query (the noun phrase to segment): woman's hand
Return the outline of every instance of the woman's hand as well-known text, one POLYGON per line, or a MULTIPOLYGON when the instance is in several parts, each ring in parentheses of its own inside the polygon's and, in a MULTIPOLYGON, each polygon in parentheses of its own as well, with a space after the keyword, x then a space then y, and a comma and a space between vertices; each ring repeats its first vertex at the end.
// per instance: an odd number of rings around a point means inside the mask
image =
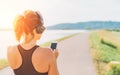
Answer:
POLYGON ((57 60, 59 53, 57 49, 56 48, 53 52, 57 60))

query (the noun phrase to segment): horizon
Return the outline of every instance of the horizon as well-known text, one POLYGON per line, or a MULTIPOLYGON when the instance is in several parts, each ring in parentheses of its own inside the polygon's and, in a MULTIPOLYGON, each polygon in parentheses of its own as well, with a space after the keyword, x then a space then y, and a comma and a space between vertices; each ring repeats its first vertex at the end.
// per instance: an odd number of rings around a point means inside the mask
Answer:
MULTIPOLYGON (((49 25, 51 26, 55 26, 61 24, 71 24, 82 23, 95 22, 120 22, 120 21, 103 21, 97 20, 99 21, 95 20, 97 21, 84 21, 80 22, 82 21, 76 22, 72 22, 60 23, 58 23, 53 25, 49 25)), ((13 27, 9 28, 11 27, 7 28, 9 27, 0 27, 0 30, 11 30, 12 29, 13 31, 13 27)), ((48 27, 49 27, 49 26, 45 26, 48 27)))
POLYGON ((78 22, 93 21, 111 21, 120 21, 120 14, 119 16, 120 10, 120 1, 118 0, 90 0, 92 1, 86 0, 70 0, 72 1, 64 0, 50 0, 52 1, 46 0, 38 0, 32 1, 34 0, 29 0, 29 4, 27 0, 23 1, 19 0, 11 0, 9 1, 5 0, 0 2, 1 8, 0 6, 1 12, 0 17, 1 22, 0 23, 0 28, 12 28, 12 23, 14 18, 17 14, 21 13, 25 10, 28 9, 32 10, 36 10, 40 11, 44 19, 45 25, 45 26, 49 26, 61 23, 74 23, 78 22))

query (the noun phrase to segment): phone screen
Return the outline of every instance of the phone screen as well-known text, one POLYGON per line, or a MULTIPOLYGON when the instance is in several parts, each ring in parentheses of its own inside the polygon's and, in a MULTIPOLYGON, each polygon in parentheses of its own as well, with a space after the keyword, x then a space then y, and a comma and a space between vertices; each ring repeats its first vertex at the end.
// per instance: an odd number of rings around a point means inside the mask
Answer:
POLYGON ((56 49, 57 45, 57 42, 52 42, 51 44, 51 48, 52 50, 56 49))

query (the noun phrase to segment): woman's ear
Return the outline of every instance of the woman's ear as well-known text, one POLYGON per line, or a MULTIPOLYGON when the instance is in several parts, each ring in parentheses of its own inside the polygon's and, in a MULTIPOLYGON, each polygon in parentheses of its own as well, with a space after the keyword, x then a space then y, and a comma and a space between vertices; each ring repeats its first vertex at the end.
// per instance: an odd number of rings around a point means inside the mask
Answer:
POLYGON ((36 29, 36 27, 33 31, 34 34, 37 34, 36 29))

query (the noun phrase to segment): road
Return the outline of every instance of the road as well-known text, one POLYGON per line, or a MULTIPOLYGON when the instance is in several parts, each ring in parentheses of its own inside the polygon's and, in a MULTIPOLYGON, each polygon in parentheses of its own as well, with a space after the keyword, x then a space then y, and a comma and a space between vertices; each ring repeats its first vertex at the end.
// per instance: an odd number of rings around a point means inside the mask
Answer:
MULTIPOLYGON (((59 42, 58 46, 59 52, 59 56, 57 62, 58 60, 58 67, 60 75, 96 75, 95 69, 92 58, 90 51, 90 49, 89 45, 88 40, 90 33, 91 32, 81 32, 77 35, 67 39, 60 42, 59 42)), ((9 68, 11 67, 8 67, 0 71, 0 75, 14 75, 13 71, 9 68)))

